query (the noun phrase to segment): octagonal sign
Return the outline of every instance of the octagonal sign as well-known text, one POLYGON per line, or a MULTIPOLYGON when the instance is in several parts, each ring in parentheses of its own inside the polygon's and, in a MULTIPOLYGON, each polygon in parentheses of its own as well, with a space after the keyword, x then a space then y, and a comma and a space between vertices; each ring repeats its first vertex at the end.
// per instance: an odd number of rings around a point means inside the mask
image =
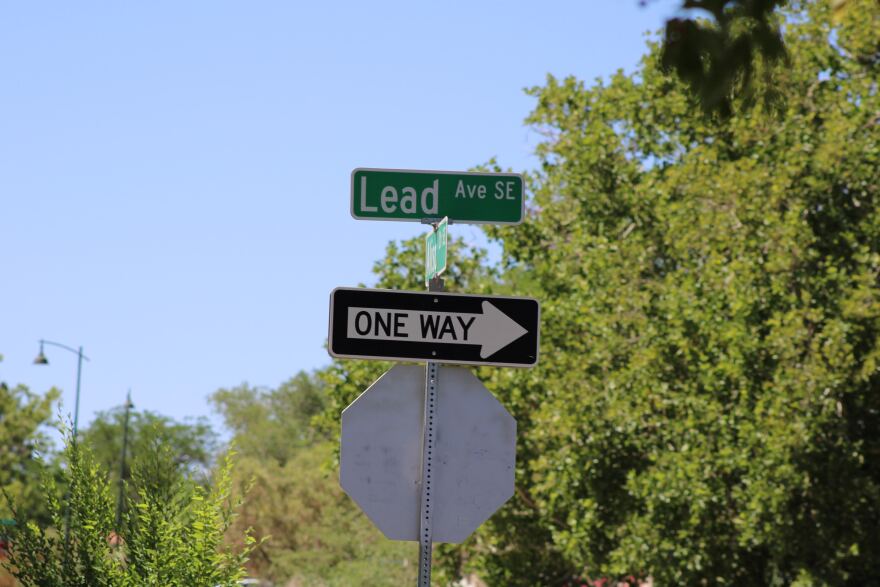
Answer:
MULTIPOLYGON (((418 541, 419 527, 422 427, 424 418, 425 366, 397 365, 383 375, 342 412, 340 483, 342 487, 387 538, 418 541)), ((512 496, 514 488, 516 421, 468 369, 440 366, 438 375, 434 467, 432 473, 434 484, 433 541, 461 543, 512 496)))

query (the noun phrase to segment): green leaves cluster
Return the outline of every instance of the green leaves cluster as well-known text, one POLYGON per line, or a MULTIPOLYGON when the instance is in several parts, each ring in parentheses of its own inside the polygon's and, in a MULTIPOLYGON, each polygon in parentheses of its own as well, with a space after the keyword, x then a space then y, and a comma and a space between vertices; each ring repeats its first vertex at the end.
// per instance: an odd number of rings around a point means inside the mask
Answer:
MULTIPOLYGON (((37 487, 42 467, 36 456, 40 451, 45 451, 47 440, 42 429, 51 416, 52 406, 59 396, 58 391, 53 389, 44 395, 34 394, 21 384, 11 388, 4 382, 0 382, 0 490, 13 498, 23 508, 35 515, 41 515, 40 498, 37 487)), ((11 512, 6 505, 0 500, 0 518, 12 518, 11 512)))
POLYGON ((310 420, 325 409, 326 391, 324 383, 313 375, 301 372, 275 389, 261 389, 246 385, 216 391, 211 400, 233 434, 232 441, 240 450, 234 478, 234 486, 248 489, 248 496, 233 527, 233 533, 241 536, 243 529, 252 527, 255 535, 265 539, 254 552, 249 566, 255 575, 284 584, 334 586, 365 585, 390 587, 415 582, 417 563, 414 559, 416 552, 410 545, 388 541, 361 515, 356 506, 341 490, 335 469, 330 467, 336 448, 325 433, 314 428, 310 420))
POLYGON ((231 499, 231 457, 227 457, 217 470, 210 489, 188 479, 174 461, 175 456, 166 444, 157 444, 135 463, 133 484, 138 497, 129 506, 121 528, 115 528, 115 487, 108 482, 107 474, 96 462, 90 450, 68 436, 64 453, 66 465, 61 475, 67 490, 62 495, 51 476, 44 477, 41 487, 51 518, 51 525, 44 526, 15 512, 18 523, 11 535, 10 558, 2 564, 26 587, 108 587, 186 585, 209 587, 234 585, 244 574, 243 566, 253 545, 253 539, 246 535, 244 548, 234 550, 224 545, 224 534, 231 524, 237 502, 231 499))
POLYGON ((879 576, 880 544, 875 529, 880 518, 878 421, 877 362, 880 310, 877 291, 880 250, 878 115, 877 61, 860 59, 844 47, 879 47, 877 3, 862 3, 860 20, 834 28, 826 2, 805 3, 789 24, 790 64, 773 69, 773 83, 787 88, 785 111, 745 110, 735 101, 732 119, 702 117, 691 96, 665 74, 657 50, 647 57, 637 77, 618 76, 590 88, 570 79, 533 90, 539 104, 529 121, 552 137, 539 148, 543 162, 533 203, 538 211, 527 230, 499 230, 508 257, 538 275, 544 320, 541 401, 523 438, 530 456, 520 475, 544 527, 573 570, 588 576, 651 576, 660 584, 786 585, 798 580, 820 584, 858 583, 879 576))
MULTIPOLYGON (((661 60, 666 70, 673 72, 686 84, 706 113, 728 117, 732 115, 734 102, 738 100, 741 108, 751 106, 760 99, 766 107, 782 107, 786 92, 774 83, 773 68, 787 61, 788 53, 783 35, 788 17, 804 8, 805 2, 784 0, 682 0, 681 8, 685 15, 667 20, 661 48, 661 60), (791 7, 787 13, 782 10, 791 7)), ((860 16, 863 2, 859 0, 826 0, 831 9, 832 21, 837 24, 860 16)))
POLYGON ((89 447, 97 463, 110 474, 111 481, 117 483, 121 472, 125 480, 130 478, 131 455, 149 454, 155 452, 157 446, 163 446, 173 454, 175 472, 179 468, 191 476, 204 476, 209 469, 216 450, 216 435, 205 418, 180 422, 153 412, 132 409, 129 415, 127 457, 125 471, 121 470, 122 447, 124 434, 125 407, 120 406, 111 410, 98 413, 85 429, 80 431, 79 441, 89 447))
MULTIPOLYGON (((765 84, 773 79, 768 68, 786 58, 778 9, 788 4, 788 0, 684 0, 682 8, 697 12, 698 18, 674 18, 667 20, 661 56, 662 63, 688 85, 705 111, 730 116, 734 97, 752 99, 760 85, 752 80, 758 72, 763 74, 765 84)), ((782 97, 771 84, 762 91, 766 100, 782 97)))

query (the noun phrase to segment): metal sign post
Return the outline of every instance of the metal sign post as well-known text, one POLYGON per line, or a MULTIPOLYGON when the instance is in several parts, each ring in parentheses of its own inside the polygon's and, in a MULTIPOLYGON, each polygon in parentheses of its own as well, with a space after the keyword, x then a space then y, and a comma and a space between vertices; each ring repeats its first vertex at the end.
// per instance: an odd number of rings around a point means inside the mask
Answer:
POLYGON ((435 414, 437 406, 438 374, 439 368, 436 362, 428 362, 426 368, 422 455, 421 484, 419 549, 419 570, 418 587, 430 587, 432 556, 433 530, 433 507, 432 500, 434 447, 435 443, 435 414))
MULTIPOLYGON (((438 377, 439 368, 435 361, 427 361, 426 369, 422 453, 419 545, 419 568, 418 587, 431 587, 432 548, 433 538, 433 509, 431 501, 432 491, 433 456, 435 439, 435 412, 437 401, 438 377)), ((426 283, 429 292, 443 292, 443 280, 439 275, 446 267, 446 247, 448 218, 444 218, 440 223, 434 225, 432 231, 426 239, 426 283), (442 262, 438 259, 442 249, 442 262)))

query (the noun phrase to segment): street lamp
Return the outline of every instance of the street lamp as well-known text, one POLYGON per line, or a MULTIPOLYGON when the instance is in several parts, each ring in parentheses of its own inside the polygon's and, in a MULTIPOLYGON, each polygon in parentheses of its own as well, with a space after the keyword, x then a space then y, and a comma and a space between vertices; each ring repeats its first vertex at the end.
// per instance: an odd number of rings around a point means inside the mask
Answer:
MULTIPOLYGON (((34 364, 41 365, 48 365, 49 362, 44 353, 44 345, 48 345, 55 346, 76 354, 78 358, 77 367, 77 374, 74 417, 73 434, 73 444, 76 445, 78 429, 78 418, 80 394, 82 363, 83 359, 90 360, 83 353, 82 345, 77 350, 70 347, 56 342, 40 339, 40 350, 38 356, 34 359, 34 364)), ((70 557, 70 508, 68 503, 66 508, 65 521, 65 541, 64 539, 66 557, 70 557)))
POLYGON ((128 428, 130 411, 134 406, 131 397, 131 390, 129 389, 126 401, 125 409, 121 465, 118 492, 118 497, 115 523, 116 521, 116 529, 117 537, 120 531, 122 511, 124 503, 124 483, 126 464, 126 456, 128 441, 128 428))
POLYGON ((78 416, 80 396, 80 390, 82 363, 83 359, 90 360, 83 353, 82 345, 77 349, 75 349, 59 343, 41 339, 40 342, 40 350, 38 356, 34 359, 34 364, 41 365, 48 365, 49 362, 44 353, 44 345, 49 345, 58 347, 78 355, 75 404, 73 431, 73 440, 76 444, 78 428, 78 416))

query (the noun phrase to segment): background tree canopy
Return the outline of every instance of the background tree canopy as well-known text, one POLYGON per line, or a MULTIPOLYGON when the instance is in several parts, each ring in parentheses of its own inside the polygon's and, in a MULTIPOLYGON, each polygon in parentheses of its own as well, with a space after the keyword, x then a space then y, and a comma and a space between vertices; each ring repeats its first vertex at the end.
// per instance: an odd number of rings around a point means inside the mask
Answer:
MULTIPOLYGON (((127 458, 125 478, 130 478, 130 463, 133 455, 148 454, 160 445, 168 447, 174 457, 174 466, 187 474, 205 477, 214 458, 217 447, 216 436, 205 417, 191 421, 178 422, 156 413, 131 409, 129 420, 127 458)), ((80 438, 89 448, 95 459, 111 476, 113 480, 118 481, 120 470, 125 408, 121 406, 111 410, 98 413, 93 421, 81 433, 80 438)))
POLYGON ((0 518, 9 519, 13 517, 6 497, 13 500, 35 517, 45 519, 47 512, 40 505, 38 482, 44 464, 36 457, 47 450, 48 440, 43 431, 51 417, 52 406, 60 394, 54 389, 42 396, 32 393, 24 386, 9 387, 5 382, 0 382, 0 492, 0 518))
POLYGON ((233 434, 232 443, 238 452, 234 479, 241 492, 248 490, 245 501, 232 527, 232 533, 240 542, 250 527, 258 537, 268 539, 254 551, 249 566, 254 575, 274 580, 277 584, 337 586, 363 585, 392 587, 415 583, 417 565, 411 545, 386 540, 358 510, 356 505, 341 491, 335 469, 331 465, 335 447, 327 435, 311 426, 311 419, 325 408, 326 395, 323 383, 312 375, 301 372, 275 389, 260 389, 245 385, 219 390, 212 395, 211 401, 233 434))
MULTIPOLYGON (((871 584, 880 574, 880 373, 878 274, 880 270, 880 126, 880 5, 874 0, 851 1, 846 13, 834 15, 829 1, 790 2, 784 25, 787 62, 765 63, 766 74, 752 80, 758 93, 774 88, 784 90, 784 100, 771 110, 742 96, 731 99, 729 118, 704 115, 699 98, 666 70, 661 44, 652 45, 638 72, 588 86, 574 79, 551 79, 530 91, 538 103, 528 122, 546 137, 538 149, 542 167, 533 174, 529 218, 523 225, 488 230, 503 248, 503 264, 494 274, 470 266, 471 259, 452 253, 452 289, 533 295, 542 301, 542 358, 536 370, 481 369, 477 372, 519 421, 516 497, 461 548, 442 548, 447 577, 474 569, 492 585, 559 585, 582 577, 653 577, 656 585, 816 585, 871 584)), ((322 421, 331 432, 341 410, 383 370, 380 364, 340 360, 324 374, 331 400, 322 421)), ((421 287, 400 276, 420 274, 420 239, 389 247, 387 259, 377 265, 380 287, 421 287)))

